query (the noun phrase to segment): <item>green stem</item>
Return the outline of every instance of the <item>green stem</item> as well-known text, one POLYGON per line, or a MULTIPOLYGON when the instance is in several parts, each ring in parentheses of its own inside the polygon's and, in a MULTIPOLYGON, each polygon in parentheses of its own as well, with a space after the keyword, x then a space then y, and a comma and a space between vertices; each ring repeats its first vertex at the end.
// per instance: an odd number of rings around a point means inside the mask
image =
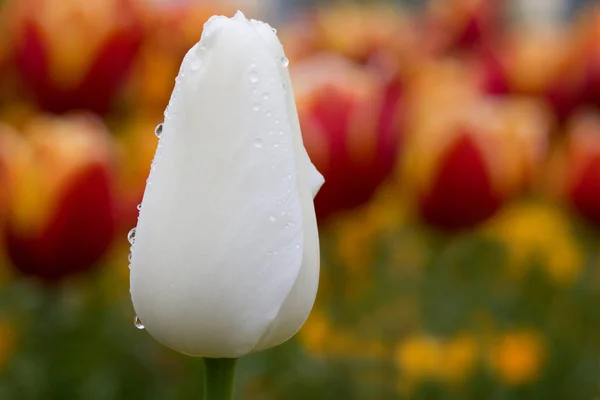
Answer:
POLYGON ((220 359, 204 358, 205 371, 204 394, 204 400, 229 400, 233 399, 233 390, 234 384, 235 366, 237 359, 233 358, 222 358, 220 359))

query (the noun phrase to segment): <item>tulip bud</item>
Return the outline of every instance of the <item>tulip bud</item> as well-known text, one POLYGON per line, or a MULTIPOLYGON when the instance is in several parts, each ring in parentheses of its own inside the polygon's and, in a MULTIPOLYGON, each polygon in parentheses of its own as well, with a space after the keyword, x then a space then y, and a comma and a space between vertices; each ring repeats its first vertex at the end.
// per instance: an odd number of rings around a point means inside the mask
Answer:
POLYGON ((132 231, 131 294, 138 319, 154 338, 169 347, 186 354, 211 358, 231 358, 276 346, 289 338, 302 326, 312 307, 317 289, 319 270, 318 236, 312 200, 323 180, 310 161, 303 145, 287 67, 288 61, 272 28, 258 21, 248 21, 239 11, 234 18, 213 17, 205 25, 201 40, 185 55, 167 111, 157 150, 148 180, 136 229, 132 231))
POLYGON ((12 138, 9 160, 8 213, 3 231, 8 256, 17 270, 25 274, 53 281, 74 273, 90 269, 103 255, 111 242, 114 227, 113 200, 110 185, 110 167, 111 159, 110 136, 98 122, 82 115, 63 119, 43 117, 31 122, 25 131, 25 137, 12 138))
POLYGON ((484 221, 496 212, 506 200, 522 189, 533 175, 544 153, 548 129, 544 113, 533 103, 494 102, 480 99, 471 104, 439 109, 435 116, 423 119, 411 130, 406 149, 406 168, 407 180, 412 183, 421 217, 429 224, 448 231, 470 228, 484 221))
POLYGON ((130 68, 141 40, 141 29, 134 12, 132 0, 96 0, 83 2, 75 0, 26 0, 19 5, 18 20, 19 35, 16 52, 18 68, 23 81, 41 108, 48 111, 60 113, 73 109, 84 109, 103 114, 109 111, 114 97, 130 68))
POLYGON ((324 175, 328 183, 320 192, 315 202, 318 219, 323 220, 338 211, 351 209, 368 201, 385 178, 391 174, 395 164, 399 138, 398 94, 387 99, 383 86, 368 72, 343 58, 331 55, 325 55, 304 62, 293 69, 299 113, 307 148, 317 167, 324 175))
POLYGON ((196 43, 197 39, 201 34, 203 22, 216 13, 227 13, 236 11, 228 4, 217 4, 205 2, 151 2, 142 9, 144 32, 144 39, 141 45, 126 87, 125 94, 128 103, 135 104, 136 109, 143 108, 158 113, 168 101, 173 87, 173 77, 177 74, 180 63, 189 48, 196 43))
POLYGON ((580 113, 572 118, 569 124, 567 144, 564 154, 564 162, 562 166, 565 176, 564 189, 574 208, 586 219, 597 226, 600 226, 600 116, 596 113, 580 113))

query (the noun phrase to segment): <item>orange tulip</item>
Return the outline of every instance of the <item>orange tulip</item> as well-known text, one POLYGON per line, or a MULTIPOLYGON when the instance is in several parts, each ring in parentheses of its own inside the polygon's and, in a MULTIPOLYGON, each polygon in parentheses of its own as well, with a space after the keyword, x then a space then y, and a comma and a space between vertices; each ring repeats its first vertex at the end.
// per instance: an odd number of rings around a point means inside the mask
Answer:
POLYGON ((334 55, 321 55, 296 66, 292 71, 297 104, 305 145, 315 165, 324 176, 327 182, 316 197, 315 204, 318 218, 323 219, 338 211, 353 208, 368 201, 384 179, 392 172, 395 164, 399 139, 399 94, 388 96, 379 82, 365 70, 345 59, 334 55))
POLYGON ((141 27, 135 12, 133 0, 90 0, 85 2, 77 0, 25 0, 20 2, 16 13, 18 33, 16 51, 18 69, 23 81, 41 108, 48 111, 61 113, 73 109, 85 109, 100 113, 107 113, 119 88, 130 69, 142 38, 141 27))
POLYGON ((15 268, 24 274, 36 276, 49 281, 57 280, 71 274, 90 269, 104 254, 112 240, 114 228, 114 208, 111 181, 112 147, 109 134, 98 121, 86 116, 73 116, 68 118, 40 117, 30 123, 22 136, 16 136, 5 129, 0 132, 0 145, 6 149, 2 154, 8 167, 7 182, 5 187, 8 198, 7 213, 2 230, 8 256, 15 268))
POLYGON ((416 26, 405 11, 389 5, 378 4, 360 5, 347 3, 342 5, 330 6, 317 9, 314 16, 314 28, 316 39, 316 47, 322 50, 335 52, 359 62, 367 61, 373 55, 382 52, 388 51, 413 39, 410 34, 416 30, 416 26))
POLYGON ((146 185, 146 180, 149 176, 150 168, 156 149, 158 139, 155 135, 155 128, 161 120, 161 114, 154 116, 140 114, 134 116, 128 121, 121 125, 116 132, 120 149, 121 160, 118 173, 118 230, 123 234, 136 225, 139 212, 137 206, 141 203, 146 185))
POLYGON ((482 65, 486 73, 485 84, 487 91, 494 94, 505 94, 509 93, 542 97, 551 105, 555 115, 563 121, 580 103, 584 83, 583 75, 573 69, 573 39, 568 31, 550 30, 523 30, 514 30, 494 47, 485 47, 481 54, 482 65))

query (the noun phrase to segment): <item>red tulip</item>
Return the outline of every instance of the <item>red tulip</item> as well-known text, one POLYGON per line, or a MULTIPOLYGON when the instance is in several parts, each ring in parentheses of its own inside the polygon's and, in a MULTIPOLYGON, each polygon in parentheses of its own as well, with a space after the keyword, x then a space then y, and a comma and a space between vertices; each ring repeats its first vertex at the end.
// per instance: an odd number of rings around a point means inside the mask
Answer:
POLYGON ((6 132, 0 138, 0 144, 11 146, 6 163, 10 172, 6 191, 8 195, 8 213, 3 231, 7 254, 15 268, 24 274, 52 281, 92 268, 104 254, 112 240, 114 229, 114 199, 111 187, 111 175, 112 153, 110 136, 99 122, 83 116, 63 118, 41 117, 31 123, 25 130, 25 136, 8 140, 6 132))
POLYGON ((581 216, 600 228, 600 114, 593 112, 576 114, 569 123, 567 145, 565 154, 566 182, 566 192, 571 203, 581 216))
POLYGON ((25 0, 20 3, 17 15, 18 37, 16 48, 16 59, 21 79, 42 109, 52 112, 61 113, 73 109, 84 109, 103 114, 107 113, 113 104, 114 98, 130 69, 142 39, 141 27, 134 10, 133 0, 92 0, 83 2, 76 0, 25 0))
POLYGON ((428 44, 433 46, 434 50, 441 51, 455 49, 473 48, 493 40, 501 32, 501 12, 502 2, 483 0, 437 0, 429 3, 425 17, 428 44))
POLYGON ((365 70, 349 61, 334 55, 324 55, 307 61, 295 67, 292 72, 298 110, 305 143, 312 160, 327 181, 317 196, 315 203, 318 218, 322 220, 338 211, 354 208, 368 201, 384 179, 391 174, 395 164, 399 140, 399 127, 400 87, 391 86, 387 89, 365 70))
POLYGON ((516 194, 530 182, 544 153, 548 130, 547 117, 538 104, 521 101, 503 101, 497 102, 481 98, 463 102, 457 95, 455 104, 432 104, 429 115, 418 117, 407 134, 405 176, 414 191, 418 211, 425 222, 442 230, 453 231, 474 227, 492 216, 505 202, 516 194))

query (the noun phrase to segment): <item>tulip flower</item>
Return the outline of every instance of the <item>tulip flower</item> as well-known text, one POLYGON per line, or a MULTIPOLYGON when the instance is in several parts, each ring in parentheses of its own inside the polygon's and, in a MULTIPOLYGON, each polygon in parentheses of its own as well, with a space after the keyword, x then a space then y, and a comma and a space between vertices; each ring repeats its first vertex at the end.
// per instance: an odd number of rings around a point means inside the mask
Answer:
POLYGON ((296 83, 298 108, 307 148, 317 167, 324 175, 328 183, 314 200, 319 221, 323 221, 338 212, 351 209, 366 203, 385 179, 390 175, 395 165, 400 137, 399 120, 400 94, 389 91, 369 72, 346 59, 335 55, 324 55, 310 59, 295 67, 292 72, 296 83))
MULTIPOLYGON (((184 57, 160 132, 160 138, 143 199, 137 227, 129 235, 132 243, 131 272, 131 292, 138 327, 144 326, 156 340, 181 353, 213 359, 231 359, 278 345, 293 336, 307 318, 316 296, 319 271, 319 250, 317 226, 312 200, 323 180, 310 161, 303 145, 288 70, 288 61, 273 29, 265 23, 247 20, 239 11, 233 18, 213 17, 205 25, 201 40, 184 57)), ((215 365, 208 361, 209 375, 215 365)))
POLYGON ((416 29, 411 22, 408 14, 394 6, 380 3, 360 5, 349 3, 318 8, 314 14, 314 28, 317 38, 316 46, 321 49, 341 54, 356 61, 365 62, 374 55, 380 52, 388 51, 406 40, 416 29))
POLYGON ((126 102, 135 106, 135 110, 145 109, 158 114, 158 110, 164 109, 164 105, 169 99, 173 84, 173 77, 177 74, 181 61, 188 49, 196 43, 202 32, 202 25, 210 16, 216 13, 221 13, 225 14, 235 12, 229 2, 222 2, 218 4, 214 2, 178 1, 147 2, 142 9, 142 24, 144 28, 144 37, 127 82, 124 95, 126 102))
POLYGON ((485 0, 436 0, 428 3, 426 10, 426 22, 429 44, 436 50, 458 49, 471 48, 494 39, 501 30, 501 2, 492 2, 485 0))
POLYGON ((463 104, 439 109, 435 116, 422 119, 414 125, 407 140, 405 173, 414 190, 420 215, 426 223, 446 231, 454 231, 473 227, 490 217, 510 198, 523 189, 535 174, 544 152, 549 128, 543 110, 539 105, 525 101, 494 102, 479 98, 475 103, 468 105, 463 104))
POLYGON ((487 91, 494 94, 504 94, 509 93, 523 95, 543 97, 551 106, 556 116, 561 120, 566 119, 580 102, 584 83, 583 76, 580 72, 575 70, 571 59, 572 47, 572 38, 563 31, 545 30, 523 30, 517 30, 506 36, 502 42, 494 47, 486 46, 481 53, 481 59, 485 73, 485 86, 487 91))
POLYGON ((128 73, 132 65, 142 38, 142 31, 132 0, 98 0, 81 2, 77 0, 27 0, 19 3, 16 22, 18 34, 16 46, 16 60, 22 80, 40 107, 47 111, 61 113, 73 109, 83 109, 103 114, 109 111, 115 96, 128 73))
POLYGON ((565 75, 576 77, 580 84, 581 92, 581 100, 596 105, 600 105, 600 30, 599 26, 600 20, 600 7, 596 4, 591 4, 584 9, 580 19, 578 19, 574 25, 575 37, 571 45, 571 49, 569 61, 569 69, 565 75))
POLYGON ((6 163, 8 169, 6 190, 8 201, 6 221, 2 231, 8 257, 19 272, 49 281, 54 281, 92 268, 105 253, 112 240, 114 225, 114 207, 111 186, 111 172, 112 154, 110 136, 100 123, 90 117, 75 116, 67 118, 39 117, 25 128, 25 137, 10 135, 5 132, 0 138, 2 145, 8 147, 6 163))
POLYGON ((588 221, 595 225, 600 227, 600 114, 589 112, 576 114, 569 123, 567 145, 564 152, 562 167, 564 182, 564 191, 574 208, 588 221))

